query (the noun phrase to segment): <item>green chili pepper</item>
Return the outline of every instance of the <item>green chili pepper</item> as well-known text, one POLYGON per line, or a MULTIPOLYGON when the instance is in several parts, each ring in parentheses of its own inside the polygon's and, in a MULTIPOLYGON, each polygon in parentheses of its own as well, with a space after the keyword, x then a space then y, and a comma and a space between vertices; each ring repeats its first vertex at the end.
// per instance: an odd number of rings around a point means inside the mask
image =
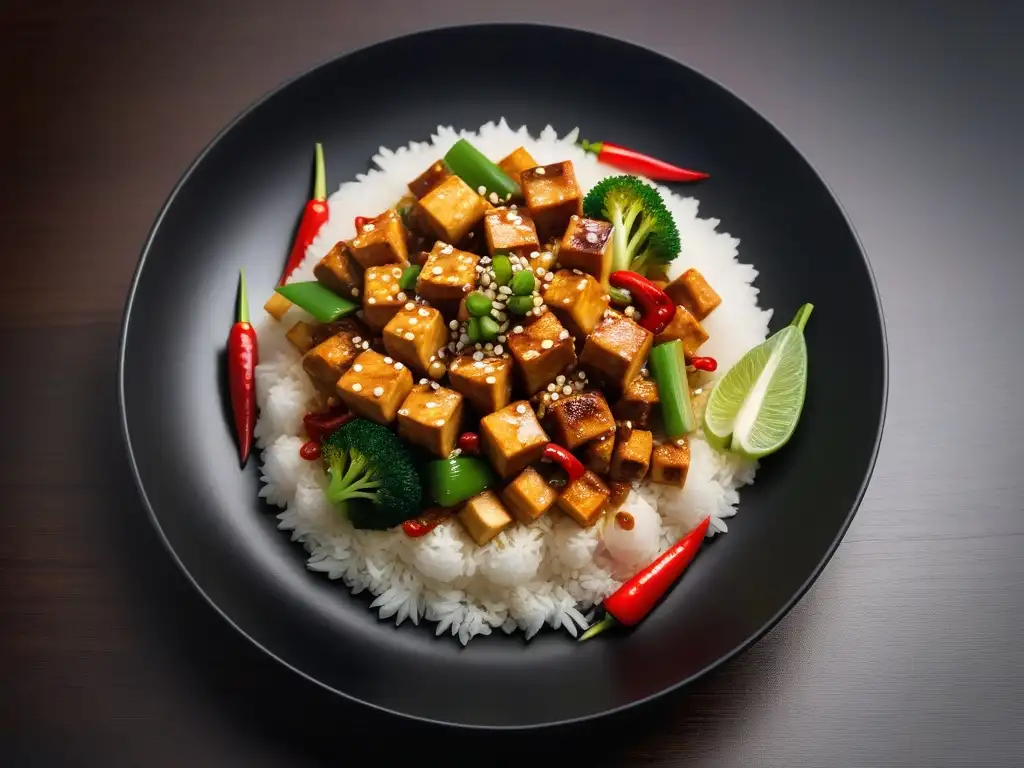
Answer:
POLYGON ((671 438, 679 438, 695 430, 697 426, 690 398, 683 345, 678 339, 655 346, 651 351, 648 360, 648 364, 657 385, 663 422, 667 436, 671 438))
POLYGON ((520 186, 508 175, 465 139, 459 139, 443 158, 451 170, 477 192, 483 187, 485 196, 495 194, 500 201, 519 196, 521 192, 520 186))
POLYGON ((494 281, 500 286, 506 286, 512 278, 513 272, 510 260, 506 254, 497 255, 493 258, 492 267, 494 274, 494 281))
POLYGON ((455 458, 433 461, 426 466, 425 476, 432 502, 443 507, 455 506, 471 498, 494 484, 496 480, 493 470, 485 459, 471 456, 460 456, 455 458))
POLYGON ((517 315, 524 315, 534 308, 533 295, 526 295, 524 296, 512 296, 508 297, 506 304, 510 312, 517 315))
POLYGON ((466 304, 467 311, 472 315, 476 317, 485 317, 489 315, 492 307, 492 300, 483 293, 477 291, 472 293, 467 297, 466 304))
POLYGON ((415 291, 417 280, 421 270, 421 266, 417 265, 411 265, 404 270, 399 281, 399 287, 404 291, 415 291))
POLYGON ((482 341, 480 323, 480 318, 472 317, 468 320, 466 332, 472 342, 477 343, 482 341))
POLYGON ((495 341, 500 331, 500 327, 496 320, 489 316, 479 318, 479 334, 482 342, 491 342, 495 341))
POLYGON ((335 294, 316 281, 309 281, 288 284, 276 287, 276 292, 306 311, 321 323, 328 323, 354 313, 359 309, 359 305, 335 294))
POLYGON ((515 274, 512 279, 511 286, 513 293, 518 296, 524 296, 532 293, 536 286, 536 280, 533 272, 527 269, 523 269, 515 274))

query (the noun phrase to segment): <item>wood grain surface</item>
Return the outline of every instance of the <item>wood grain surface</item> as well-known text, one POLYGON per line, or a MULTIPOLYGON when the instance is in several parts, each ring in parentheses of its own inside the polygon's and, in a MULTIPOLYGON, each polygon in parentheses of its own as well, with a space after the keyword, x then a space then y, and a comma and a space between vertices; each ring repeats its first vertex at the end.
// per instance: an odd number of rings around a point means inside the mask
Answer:
POLYGON ((160 3, 20 1, 0 3, 0 65, 4 94, 0 131, 0 344, 5 352, 0 395, 0 764, 20 766, 338 765, 351 760, 352 744, 379 744, 380 760, 450 759, 455 764, 672 766, 1012 766, 1022 762, 1024 735, 1024 410, 1020 406, 1023 263, 1019 242, 1023 198, 1022 5, 1009 3, 730 1, 704 3, 520 1, 507 6, 462 0, 294 3, 264 0, 160 3), (418 727, 347 705, 284 669, 245 642, 192 591, 151 531, 131 480, 117 425, 115 366, 121 309, 141 245, 166 195, 196 154, 240 110, 281 81, 343 51, 415 29, 484 20, 545 21, 601 31, 648 45, 690 63, 737 92, 789 135, 837 192, 865 244, 880 283, 891 346, 890 408, 882 452, 868 496, 836 556, 801 603, 754 649, 689 689, 626 715, 575 729, 505 736, 418 727))

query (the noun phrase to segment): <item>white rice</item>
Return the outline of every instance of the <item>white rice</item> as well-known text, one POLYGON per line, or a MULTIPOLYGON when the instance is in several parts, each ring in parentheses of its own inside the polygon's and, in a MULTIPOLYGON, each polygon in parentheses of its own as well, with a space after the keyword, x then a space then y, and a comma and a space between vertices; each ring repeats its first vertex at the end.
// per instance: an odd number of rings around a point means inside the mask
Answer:
MULTIPOLYGON (((256 371, 260 416, 255 435, 263 454, 261 497, 285 510, 278 514, 279 526, 307 548, 309 568, 343 582, 355 594, 369 589, 381 619, 436 621, 435 633, 449 632, 465 645, 474 635, 521 629, 529 639, 546 624, 574 635, 587 624, 583 614, 617 588, 635 569, 616 566, 601 543, 602 524, 586 530, 555 510, 530 526, 516 525, 479 549, 456 521, 441 526, 423 538, 411 539, 399 530, 384 532, 355 530, 323 497, 327 476, 317 463, 299 458, 303 417, 315 392, 284 332, 305 313, 294 307, 280 323, 265 315, 256 321, 262 360, 256 371)), ((377 167, 340 187, 329 199, 330 219, 308 250, 305 261, 292 280, 312 280, 312 267, 337 241, 353 237, 355 215, 373 215, 393 205, 407 191, 406 184, 443 155, 460 136, 468 138, 489 157, 498 159, 523 144, 540 163, 572 160, 580 186, 587 189, 614 172, 575 146, 576 129, 561 139, 549 125, 534 139, 524 126, 515 132, 502 120, 468 133, 440 126, 430 142, 414 142, 393 152, 382 147, 373 159, 377 167)), ((698 202, 659 186, 680 230, 684 249, 672 266, 673 276, 691 267, 699 269, 722 297, 722 305, 703 323, 711 338, 701 350, 719 360, 719 373, 728 370, 744 352, 766 338, 771 311, 757 307, 756 269, 737 260, 738 239, 716 231, 718 220, 697 218, 698 202)), ((648 501, 661 517, 660 552, 710 514, 710 535, 728 530, 725 520, 736 513, 740 486, 753 482, 756 464, 714 451, 698 434, 691 437, 691 464, 684 489, 644 483, 637 486, 625 505, 648 501)))

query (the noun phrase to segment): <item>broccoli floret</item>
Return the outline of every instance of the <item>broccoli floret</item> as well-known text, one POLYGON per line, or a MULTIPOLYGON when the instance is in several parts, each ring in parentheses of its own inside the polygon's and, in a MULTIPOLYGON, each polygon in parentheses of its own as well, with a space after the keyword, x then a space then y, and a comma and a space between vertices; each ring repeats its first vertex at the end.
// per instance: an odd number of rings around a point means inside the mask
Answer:
POLYGON ((356 528, 386 529, 421 514, 422 485, 411 456, 399 439, 385 427, 365 419, 356 419, 347 423, 323 441, 322 454, 330 475, 330 482, 326 493, 329 500, 345 510, 356 528))
POLYGON ((613 261, 610 271, 629 270, 643 274, 656 263, 666 263, 675 258, 680 251, 680 236, 672 216, 658 191, 634 176, 624 175, 604 179, 592 188, 582 202, 586 217, 609 220, 614 226, 613 241, 613 261))

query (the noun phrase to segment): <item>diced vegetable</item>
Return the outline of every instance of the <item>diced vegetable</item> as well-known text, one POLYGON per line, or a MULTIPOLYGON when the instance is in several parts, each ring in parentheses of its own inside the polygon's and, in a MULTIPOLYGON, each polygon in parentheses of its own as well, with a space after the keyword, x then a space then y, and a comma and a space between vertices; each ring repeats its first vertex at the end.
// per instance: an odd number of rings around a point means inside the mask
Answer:
POLYGON ((534 305, 532 295, 514 295, 509 297, 506 303, 508 310, 514 314, 519 315, 523 315, 532 310, 534 305))
POLYGON ((513 273, 510 258, 506 255, 497 255, 493 258, 492 267, 494 274, 494 281, 500 286, 507 285, 512 278, 513 273))
POLYGON ((487 296, 479 291, 475 291, 468 296, 466 300, 466 307, 470 315, 477 317, 487 317, 491 311, 492 305, 492 300, 487 296))
POLYGON ((434 461, 427 465, 425 473, 432 502, 444 507, 456 506, 478 494, 496 483, 496 477, 489 464, 481 458, 469 456, 458 457, 434 461))
POLYGON ((522 194, 519 185, 507 174, 465 139, 459 139, 443 158, 450 169, 476 191, 483 187, 485 197, 495 194, 500 202, 522 194))
POLYGON ((489 316, 479 318, 479 333, 482 342, 486 343, 495 341, 500 331, 500 327, 496 320, 489 316))
POLYGON ((482 341, 482 336, 480 324, 480 318, 475 317, 471 317, 467 323, 467 329, 466 331, 472 343, 477 343, 482 341))
POLYGON ((698 428, 693 412, 686 373, 686 366, 682 341, 675 340, 654 347, 649 355, 648 363, 657 384, 663 420, 666 434, 671 438, 682 437, 698 428))
POLYGON ((287 284, 276 288, 277 293, 309 313, 319 322, 328 323, 355 312, 359 309, 359 305, 353 302, 338 296, 316 281, 310 281, 287 284))
POLYGON ((404 291, 415 291, 417 280, 422 267, 418 265, 411 265, 404 270, 399 281, 399 286, 404 291))
POLYGON ((522 270, 515 274, 512 279, 511 286, 513 293, 518 296, 523 296, 531 294, 534 290, 536 286, 536 279, 532 271, 522 270))

